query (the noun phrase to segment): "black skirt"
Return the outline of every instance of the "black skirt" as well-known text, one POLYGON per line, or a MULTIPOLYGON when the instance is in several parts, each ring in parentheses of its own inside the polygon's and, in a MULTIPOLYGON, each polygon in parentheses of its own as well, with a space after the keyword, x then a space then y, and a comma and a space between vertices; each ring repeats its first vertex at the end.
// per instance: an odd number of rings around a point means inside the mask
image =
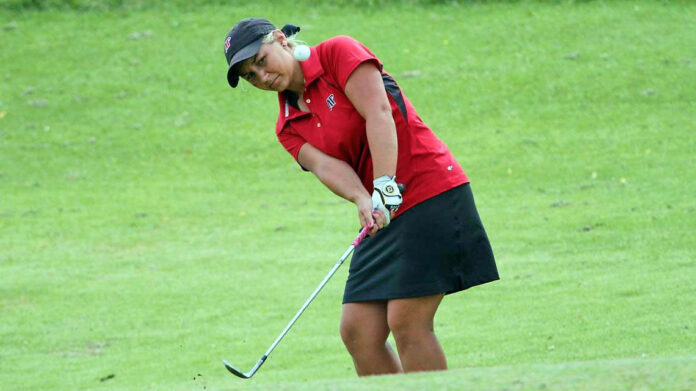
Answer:
POLYGON ((489 241, 477 211, 469 184, 464 184, 429 199, 409 209, 372 237, 367 237, 356 249, 351 262, 343 299, 343 303, 427 296, 438 294, 449 294, 499 279, 497 268, 489 241))

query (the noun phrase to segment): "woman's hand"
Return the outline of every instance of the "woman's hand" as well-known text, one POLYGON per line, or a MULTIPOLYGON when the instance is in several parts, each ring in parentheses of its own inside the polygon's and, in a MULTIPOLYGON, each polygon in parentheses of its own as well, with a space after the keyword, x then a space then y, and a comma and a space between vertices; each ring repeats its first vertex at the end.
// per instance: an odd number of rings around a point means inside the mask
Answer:
POLYGON ((372 195, 373 209, 382 213, 386 217, 385 226, 388 226, 392 218, 402 203, 403 198, 400 191, 401 187, 396 182, 396 176, 391 177, 386 175, 373 180, 373 185, 374 189, 372 195))
POLYGON ((372 226, 369 232, 369 236, 373 236, 377 231, 385 226, 386 220, 384 216, 381 212, 373 210, 372 198, 367 193, 356 200, 356 204, 360 221, 361 227, 372 226))

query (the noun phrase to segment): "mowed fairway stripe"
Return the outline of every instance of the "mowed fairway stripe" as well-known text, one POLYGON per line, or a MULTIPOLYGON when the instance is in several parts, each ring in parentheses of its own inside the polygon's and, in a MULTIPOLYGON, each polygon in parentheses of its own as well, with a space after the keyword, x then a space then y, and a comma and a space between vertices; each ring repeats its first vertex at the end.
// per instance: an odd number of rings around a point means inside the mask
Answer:
POLYGON ((560 363, 511 365, 490 367, 476 367, 450 370, 445 372, 372 377, 352 380, 300 382, 284 382, 276 384, 265 383, 261 385, 249 387, 250 389, 305 390, 327 389, 334 390, 380 390, 387 389, 410 390, 591 390, 671 390, 675 391, 696 389, 696 355, 685 356, 630 358, 607 360, 583 361, 573 361, 560 363))

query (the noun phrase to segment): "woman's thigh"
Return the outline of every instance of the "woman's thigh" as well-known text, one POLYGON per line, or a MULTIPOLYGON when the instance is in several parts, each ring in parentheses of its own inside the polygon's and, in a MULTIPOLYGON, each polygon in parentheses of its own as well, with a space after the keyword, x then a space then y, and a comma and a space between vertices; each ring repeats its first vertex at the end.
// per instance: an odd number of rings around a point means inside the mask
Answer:
POLYGON ((430 296, 388 300, 387 308, 387 324, 391 331, 395 333, 404 330, 420 329, 433 331, 433 322, 435 314, 445 294, 439 294, 430 296))
POLYGON ((389 329, 387 321, 387 301, 368 301, 366 302, 356 302, 343 304, 340 329, 342 338, 347 342, 359 340, 365 342, 383 344, 386 340, 389 334, 389 329))

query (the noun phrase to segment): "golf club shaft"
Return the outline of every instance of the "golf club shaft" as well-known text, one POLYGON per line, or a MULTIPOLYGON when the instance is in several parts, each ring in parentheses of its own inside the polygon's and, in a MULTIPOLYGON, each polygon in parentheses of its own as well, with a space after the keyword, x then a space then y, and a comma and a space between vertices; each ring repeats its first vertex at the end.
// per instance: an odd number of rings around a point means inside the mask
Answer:
POLYGON ((328 273, 299 310, 269 348, 262 358, 257 364, 260 366, 268 355, 272 352, 289 330, 318 294, 357 246, 365 237, 371 227, 364 227, 349 248, 345 252, 328 273))

